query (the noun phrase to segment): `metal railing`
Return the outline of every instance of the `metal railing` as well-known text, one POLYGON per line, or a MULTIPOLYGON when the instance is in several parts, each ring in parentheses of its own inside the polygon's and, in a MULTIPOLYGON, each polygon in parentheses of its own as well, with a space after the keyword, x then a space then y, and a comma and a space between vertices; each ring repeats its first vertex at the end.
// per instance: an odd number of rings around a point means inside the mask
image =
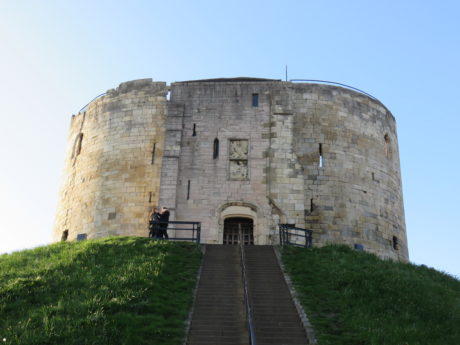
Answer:
POLYGON ((79 110, 79 113, 85 111, 86 111, 87 107, 95 100, 101 97, 106 95, 107 93, 105 92, 95 97, 83 107, 79 110))
POLYGON ((280 246, 286 245, 290 245, 310 248, 312 245, 312 230, 300 228, 286 224, 279 224, 279 228, 280 246))
POLYGON ((168 240, 179 241, 191 241, 200 244, 201 232, 201 222, 174 221, 167 221, 169 222, 161 221, 152 221, 151 224, 158 229, 160 229, 162 225, 167 225, 168 240))
POLYGON ((298 82, 317 83, 335 85, 347 88, 356 91, 365 95, 375 100, 380 102, 377 98, 364 91, 354 87, 344 84, 336 82, 320 80, 302 79, 291 79, 288 81, 293 82, 298 82))
POLYGON ((254 321, 253 323, 252 309, 250 303, 248 288, 246 270, 244 247, 243 242, 240 242, 241 261, 242 275, 243 282, 244 288, 244 298, 246 309, 246 313, 248 325, 248 332, 250 343, 250 345, 256 345, 257 343, 256 339, 254 321))

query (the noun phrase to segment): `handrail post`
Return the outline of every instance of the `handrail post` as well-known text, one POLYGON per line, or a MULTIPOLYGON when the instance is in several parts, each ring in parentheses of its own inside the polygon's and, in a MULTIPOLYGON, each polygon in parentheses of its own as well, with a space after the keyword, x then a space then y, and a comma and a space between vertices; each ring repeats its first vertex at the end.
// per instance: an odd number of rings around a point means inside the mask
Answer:
POLYGON ((283 233, 282 226, 280 223, 279 228, 279 236, 280 246, 283 246, 283 238, 282 240, 283 233))

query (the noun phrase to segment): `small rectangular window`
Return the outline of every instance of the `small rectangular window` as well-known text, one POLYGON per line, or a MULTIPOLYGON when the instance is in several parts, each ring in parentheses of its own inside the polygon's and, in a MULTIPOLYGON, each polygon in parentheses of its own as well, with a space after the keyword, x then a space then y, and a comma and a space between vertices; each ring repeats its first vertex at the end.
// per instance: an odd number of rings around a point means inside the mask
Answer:
POLYGON ((259 103, 259 94, 255 93, 253 94, 252 95, 252 106, 254 107, 258 107, 259 103))

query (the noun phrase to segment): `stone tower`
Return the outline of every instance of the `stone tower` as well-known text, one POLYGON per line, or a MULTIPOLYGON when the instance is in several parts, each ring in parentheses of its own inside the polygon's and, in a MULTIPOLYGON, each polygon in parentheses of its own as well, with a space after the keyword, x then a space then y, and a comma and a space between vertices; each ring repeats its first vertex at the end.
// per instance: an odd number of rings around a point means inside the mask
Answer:
POLYGON ((154 205, 168 206, 171 211, 171 220, 202 221, 202 241, 206 243, 229 243, 232 220, 248 221, 255 244, 278 244, 278 224, 285 223, 313 230, 313 244, 342 243, 359 246, 382 257, 408 260, 408 256, 395 119, 381 102, 362 93, 342 87, 320 84, 283 82, 278 80, 247 78, 235 78, 177 82, 170 85, 148 79, 126 82, 89 104, 86 110, 72 117, 64 174, 54 232, 55 241, 67 230, 69 239, 75 239, 79 234, 91 238, 113 235, 146 235, 148 210, 154 205))

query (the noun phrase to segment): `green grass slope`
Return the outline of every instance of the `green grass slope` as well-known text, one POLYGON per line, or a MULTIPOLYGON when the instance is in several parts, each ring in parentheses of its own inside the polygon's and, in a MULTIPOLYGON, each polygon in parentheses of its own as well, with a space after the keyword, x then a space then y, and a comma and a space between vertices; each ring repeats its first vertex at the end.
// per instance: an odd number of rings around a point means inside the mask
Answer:
POLYGON ((49 246, 0 256, 0 344, 67 344, 72 345, 101 344, 181 344, 184 334, 184 325, 192 300, 192 292, 195 285, 197 272, 202 255, 196 245, 188 243, 172 243, 133 237, 117 237, 97 240, 53 244, 49 246))
POLYGON ((284 264, 293 281, 301 301, 314 328, 319 345, 460 345, 460 281, 450 276, 429 268, 389 261, 383 261, 371 254, 355 251, 343 246, 328 246, 323 248, 308 249, 298 248, 284 248, 281 253, 284 264))

